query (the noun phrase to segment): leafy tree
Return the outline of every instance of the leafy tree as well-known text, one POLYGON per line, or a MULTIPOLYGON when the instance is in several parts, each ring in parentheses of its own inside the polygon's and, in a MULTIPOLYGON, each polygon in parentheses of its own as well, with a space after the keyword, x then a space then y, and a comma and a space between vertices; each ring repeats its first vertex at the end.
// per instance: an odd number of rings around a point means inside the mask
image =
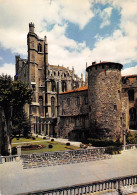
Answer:
POLYGON ((13 109, 12 124, 12 137, 16 137, 18 134, 19 138, 20 136, 27 137, 28 137, 29 133, 30 135, 31 127, 30 122, 27 115, 24 110, 25 109, 18 109, 14 107, 13 109))
POLYGON ((28 88, 28 85, 21 81, 13 81, 11 77, 12 76, 4 75, 0 75, 0 105, 3 111, 3 117, 5 117, 4 133, 4 151, 2 151, 6 154, 11 153, 11 147, 12 129, 12 122, 13 110, 22 110, 24 105, 27 103, 31 103, 32 90, 28 88))

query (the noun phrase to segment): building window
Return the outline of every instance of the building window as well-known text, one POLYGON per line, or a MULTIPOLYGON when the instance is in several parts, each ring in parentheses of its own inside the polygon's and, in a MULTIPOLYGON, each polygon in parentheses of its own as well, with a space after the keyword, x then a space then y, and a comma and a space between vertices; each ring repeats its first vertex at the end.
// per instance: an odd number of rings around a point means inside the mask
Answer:
POLYGON ((38 47, 38 52, 42 52, 42 46, 39 42, 38 47))
POLYGON ((118 92, 118 100, 121 100, 121 93, 119 89, 118 92))
POLYGON ((67 98, 67 103, 69 107, 70 105, 70 98, 67 98))
POLYGON ((80 98, 78 96, 76 99, 76 104, 77 106, 80 105, 80 98))
POLYGON ((51 97, 51 116, 54 117, 55 113, 55 98, 53 97, 51 97))
POLYGON ((79 125, 79 118, 75 118, 75 127, 78 127, 79 125))
POLYGON ((114 110, 117 110, 117 105, 114 105, 114 110))
POLYGON ((129 90, 128 93, 129 101, 134 101, 134 90, 129 90))
POLYGON ((69 119, 67 117, 66 121, 66 125, 68 128, 69 124, 69 119))
POLYGON ((56 86, 55 81, 52 81, 51 83, 52 91, 55 92, 56 88, 56 86))
POLYGON ((130 118, 129 123, 129 128, 132 129, 137 129, 137 117, 135 116, 137 116, 136 112, 136 108, 135 107, 131 107, 133 108, 130 108, 129 113, 130 118))
POLYGON ((62 92, 68 91, 67 90, 67 85, 65 81, 62 81, 62 92))
POLYGON ((44 112, 43 103, 43 97, 41 95, 39 98, 39 112, 40 116, 44 116, 44 112))
POLYGON ((88 96, 85 96, 84 99, 84 103, 87 104, 88 104, 88 96))
POLYGON ((120 126, 122 126, 122 117, 120 117, 120 126))

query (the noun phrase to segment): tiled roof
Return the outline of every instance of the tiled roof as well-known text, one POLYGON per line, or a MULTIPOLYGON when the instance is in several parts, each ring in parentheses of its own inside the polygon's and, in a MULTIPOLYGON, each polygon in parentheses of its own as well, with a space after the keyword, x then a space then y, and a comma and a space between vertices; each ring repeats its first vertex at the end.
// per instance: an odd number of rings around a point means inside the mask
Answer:
POLYGON ((88 90, 88 86, 82 86, 82 87, 72 90, 61 93, 59 94, 66 94, 76 92, 87 90, 88 90))

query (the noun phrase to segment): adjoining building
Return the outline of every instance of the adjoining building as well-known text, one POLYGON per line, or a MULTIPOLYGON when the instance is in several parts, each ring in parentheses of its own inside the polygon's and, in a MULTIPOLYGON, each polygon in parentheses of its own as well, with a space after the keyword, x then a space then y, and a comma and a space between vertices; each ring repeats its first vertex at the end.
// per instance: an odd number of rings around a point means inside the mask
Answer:
POLYGON ((29 27, 29 31, 27 37, 28 55, 28 59, 23 59, 19 57, 21 56, 16 56, 16 72, 15 79, 24 81, 28 83, 30 88, 32 88, 34 92, 32 104, 25 107, 31 122, 31 128, 33 133, 52 136, 57 136, 57 125, 58 105, 59 107, 58 98, 59 93, 74 89, 80 87, 84 85, 83 77, 82 73, 80 78, 76 75, 73 68, 71 70, 62 66, 56 65, 50 65, 48 61, 48 47, 46 35, 43 40, 37 36, 34 31, 34 24, 30 22, 29 27))
POLYGON ((93 62, 91 66, 87 67, 86 70, 88 73, 88 86, 83 87, 75 90, 62 93, 59 94, 60 109, 59 114, 60 119, 58 126, 59 131, 59 135, 65 137, 72 139, 82 139, 87 137, 102 138, 106 138, 116 140, 122 140, 123 134, 123 130, 127 130, 131 129, 133 130, 137 130, 137 75, 122 77, 121 74, 122 65, 118 63, 110 62, 101 62, 99 63, 93 62))
POLYGON ((88 86, 82 86, 84 87, 77 88, 77 89, 65 92, 59 94, 59 113, 58 132, 58 136, 60 137, 69 138, 75 140, 81 139, 85 139, 87 135, 86 133, 88 132, 89 125, 88 110, 89 112, 88 105, 88 86))

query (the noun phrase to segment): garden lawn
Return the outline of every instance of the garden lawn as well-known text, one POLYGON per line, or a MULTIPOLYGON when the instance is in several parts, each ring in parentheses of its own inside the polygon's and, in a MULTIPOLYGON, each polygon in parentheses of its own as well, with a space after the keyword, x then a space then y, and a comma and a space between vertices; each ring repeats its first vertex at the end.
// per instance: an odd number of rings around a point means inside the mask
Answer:
POLYGON ((36 137, 34 141, 32 138, 13 138, 12 140, 12 144, 22 142, 26 142, 39 141, 44 140, 42 138, 36 137))
MULTIPOLYGON (((38 142, 32 141, 34 142, 29 144, 31 144, 44 145, 45 147, 45 148, 34 150, 32 150, 22 151, 22 154, 28 154, 35 153, 50 152, 56 151, 71 150, 75 150, 80 148, 73 146, 67 146, 64 144, 57 142, 53 141, 53 142, 51 141, 43 140, 38 142), (54 148, 49 148, 48 146, 50 143, 53 147, 54 148)), ((26 144, 17 142, 20 144, 14 144, 15 142, 12 144, 12 147, 16 147, 18 145, 28 145, 26 144)))

